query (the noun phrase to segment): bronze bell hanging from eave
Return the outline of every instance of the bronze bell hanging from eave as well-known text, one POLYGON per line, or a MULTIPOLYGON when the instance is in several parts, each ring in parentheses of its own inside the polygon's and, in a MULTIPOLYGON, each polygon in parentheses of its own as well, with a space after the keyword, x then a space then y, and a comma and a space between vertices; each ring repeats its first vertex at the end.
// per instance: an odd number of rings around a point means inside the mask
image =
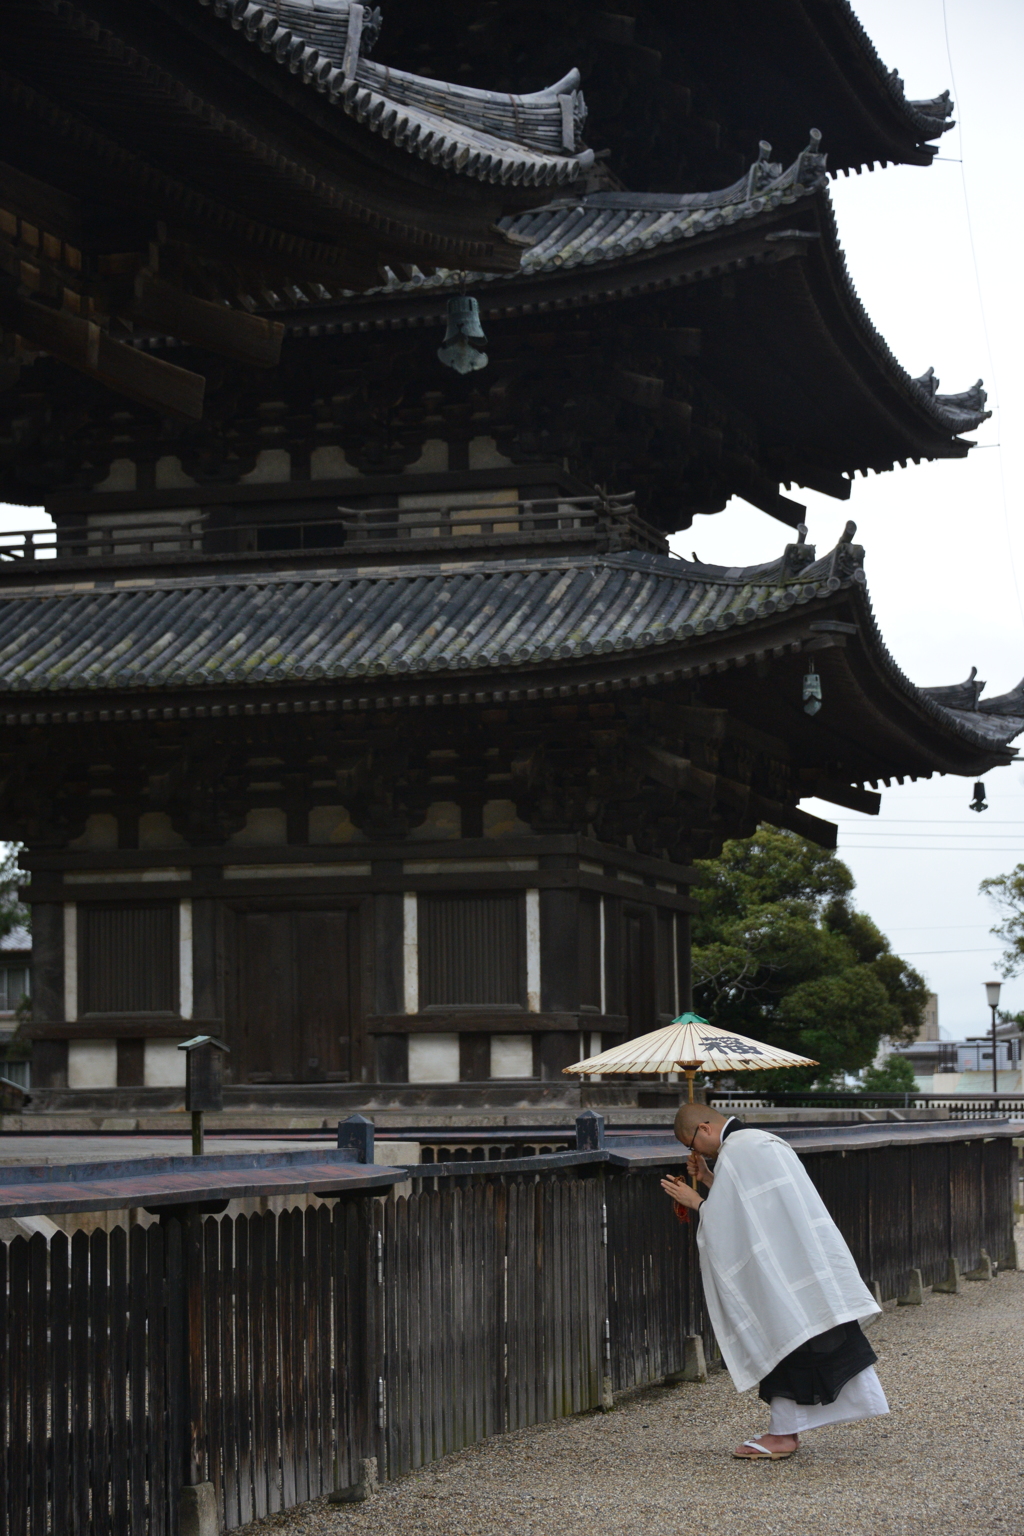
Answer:
POLYGON ((488 355, 476 346, 474 342, 486 342, 487 338, 481 324, 477 298, 460 294, 450 297, 447 304, 447 329, 443 344, 438 350, 438 357, 442 363, 462 374, 480 369, 488 365, 488 355))
POLYGON ((802 696, 804 712, 811 716, 817 715, 822 706, 822 688, 820 675, 814 670, 813 662, 808 662, 808 670, 804 675, 802 681, 802 696))

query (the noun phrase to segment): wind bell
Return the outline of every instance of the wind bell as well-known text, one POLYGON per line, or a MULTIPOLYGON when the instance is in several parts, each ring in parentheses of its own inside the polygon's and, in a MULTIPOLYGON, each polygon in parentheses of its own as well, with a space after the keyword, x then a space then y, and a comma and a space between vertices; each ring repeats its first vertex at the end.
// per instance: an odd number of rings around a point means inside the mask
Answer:
POLYGON ((822 689, 820 676, 813 669, 813 663, 808 662, 808 670, 802 680, 802 695, 804 712, 812 716, 816 715, 821 709, 822 689))
POLYGON ((438 357, 442 363, 462 374, 484 368, 488 362, 488 355, 473 342, 486 342, 487 338, 481 324, 477 298, 465 295, 449 297, 447 304, 447 329, 443 344, 438 350, 438 357))

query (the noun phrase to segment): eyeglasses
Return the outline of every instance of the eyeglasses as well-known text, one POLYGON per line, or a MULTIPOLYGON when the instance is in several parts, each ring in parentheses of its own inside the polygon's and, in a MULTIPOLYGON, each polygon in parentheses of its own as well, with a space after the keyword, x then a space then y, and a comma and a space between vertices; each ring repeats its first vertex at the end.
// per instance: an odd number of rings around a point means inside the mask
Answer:
POLYGON ((691 1138, 691 1142, 687 1143, 683 1139, 683 1144, 688 1150, 693 1151, 694 1149, 694 1144, 695 1136, 702 1127, 700 1124, 695 1128, 691 1138))

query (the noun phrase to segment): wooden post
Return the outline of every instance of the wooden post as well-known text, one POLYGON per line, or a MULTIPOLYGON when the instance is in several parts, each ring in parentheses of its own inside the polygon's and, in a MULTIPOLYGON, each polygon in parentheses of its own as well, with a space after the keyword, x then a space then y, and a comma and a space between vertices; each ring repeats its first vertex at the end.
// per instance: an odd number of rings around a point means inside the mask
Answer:
MULTIPOLYGON (((167 1382, 168 1500, 170 1507, 170 1532, 188 1531, 190 1521, 209 1501, 189 1495, 184 1501, 182 1491, 204 1483, 207 1452, 203 1386, 202 1223, 199 1207, 186 1205, 163 1210, 161 1216, 166 1236, 167 1268, 167 1382)), ((194 1527, 197 1536, 207 1536, 204 1527, 194 1527)))

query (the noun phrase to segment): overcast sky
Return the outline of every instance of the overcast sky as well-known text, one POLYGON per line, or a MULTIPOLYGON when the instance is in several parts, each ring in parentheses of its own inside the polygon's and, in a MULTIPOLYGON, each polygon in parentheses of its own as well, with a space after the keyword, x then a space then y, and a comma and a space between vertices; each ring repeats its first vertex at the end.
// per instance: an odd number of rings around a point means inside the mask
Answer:
MULTIPOLYGON (((1019 189, 1019 80, 1024 61, 1024 7, 1019 0, 946 0, 948 53, 941 0, 853 0, 886 66, 898 68, 911 98, 929 98, 950 87, 956 102, 957 126, 941 140, 940 160, 928 168, 890 167, 833 183, 838 222, 852 277, 869 314, 901 363, 915 376, 934 365, 944 391, 956 392, 983 376, 993 413, 967 460, 914 467, 856 482, 847 504, 795 489, 791 494, 808 504, 809 535, 821 552, 831 547, 849 516, 866 550, 867 585, 886 644, 908 676, 924 686, 961 681, 976 664, 990 694, 1009 690, 1024 674, 1024 441, 1024 356, 1021 300, 1024 206, 1019 189)), ((952 777, 884 791, 880 818, 862 817, 812 801, 805 806, 840 823, 839 845, 858 881, 857 899, 938 992, 941 1031, 950 1038, 983 1030, 988 1022, 982 983, 995 969, 1001 946, 989 936, 993 908, 977 894, 978 881, 1024 861, 1024 766, 1010 766, 986 775, 989 809, 980 815, 970 811, 971 783, 952 777)), ((699 519, 677 546, 715 563, 746 564, 780 553, 788 534, 765 516, 736 502, 723 514, 699 519)), ((1012 1010, 1024 1009, 1024 978, 1005 984, 1004 1000, 1012 1010)))
MULTIPOLYGON (((878 329, 913 376, 934 365, 944 391, 957 392, 983 376, 994 412, 966 461, 914 467, 857 482, 848 504, 793 490, 807 504, 810 536, 821 552, 832 546, 850 516, 866 549, 868 586, 883 634, 896 660, 913 680, 926 686, 957 682, 976 664, 990 694, 1010 689, 1024 674, 1024 378, 1020 286, 1024 279, 1019 104, 1024 52, 1024 4, 1019 0, 945 0, 934 0, 855 0, 856 8, 886 65, 899 69, 910 97, 928 98, 952 89, 958 126, 941 140, 941 160, 928 169, 899 167, 839 180, 833 188, 841 235, 855 284, 878 329)), ((880 818, 865 818, 811 801, 807 808, 840 822, 840 848, 858 881, 857 899, 939 993, 941 1032, 952 1039, 987 1027, 982 984, 994 971, 1001 947, 988 935, 994 913, 976 891, 980 880, 1024 862, 1024 766, 1009 766, 986 776, 989 810, 978 816, 969 809, 971 783, 950 777, 886 791, 880 818)), ((678 543, 714 563, 747 564, 776 556, 789 536, 783 525, 736 501, 725 513, 701 519, 678 543)), ((1004 1001, 1014 1010, 1024 1008, 1024 978, 1004 986, 1004 1001)), ((24 509, 0 510, 8 527, 29 525, 24 509)))

